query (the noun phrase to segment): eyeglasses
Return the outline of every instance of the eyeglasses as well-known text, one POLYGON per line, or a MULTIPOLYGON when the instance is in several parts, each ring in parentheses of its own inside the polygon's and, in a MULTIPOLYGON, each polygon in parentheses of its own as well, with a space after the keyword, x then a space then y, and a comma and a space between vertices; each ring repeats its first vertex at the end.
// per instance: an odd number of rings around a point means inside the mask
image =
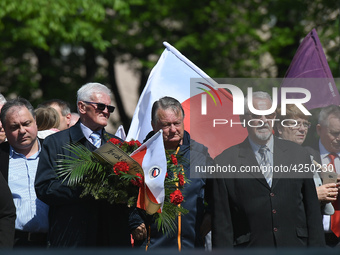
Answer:
POLYGON ((276 113, 273 113, 268 115, 258 115, 251 113, 247 113, 247 115, 250 115, 252 119, 261 119, 262 116, 263 116, 267 119, 274 119, 276 117, 276 113))
POLYGON ((106 105, 102 103, 91 102, 87 101, 83 101, 84 103, 89 104, 93 104, 97 105, 97 109, 101 111, 105 110, 106 107, 110 113, 114 112, 115 108, 115 107, 110 105, 106 105))
POLYGON ((289 123, 290 126, 289 127, 294 130, 300 129, 302 126, 306 129, 309 129, 311 127, 311 123, 306 121, 307 122, 303 122, 297 121, 298 122, 293 122, 289 123))

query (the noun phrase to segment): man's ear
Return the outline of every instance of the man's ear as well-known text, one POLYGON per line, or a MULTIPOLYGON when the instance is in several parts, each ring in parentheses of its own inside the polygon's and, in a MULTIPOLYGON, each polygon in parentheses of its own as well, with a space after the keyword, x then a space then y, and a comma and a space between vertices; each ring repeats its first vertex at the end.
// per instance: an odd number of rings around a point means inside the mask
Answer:
POLYGON ((77 105, 79 110, 79 113, 85 114, 86 112, 86 106, 83 102, 79 101, 78 101, 77 105))
POLYGON ((321 131, 321 125, 319 124, 316 125, 316 130, 319 137, 320 137, 321 131))
POLYGON ((67 126, 69 126, 71 121, 71 113, 70 113, 66 115, 67 122, 67 126))
POLYGON ((281 136, 283 132, 282 133, 282 129, 283 127, 279 125, 278 124, 277 129, 278 132, 281 136))

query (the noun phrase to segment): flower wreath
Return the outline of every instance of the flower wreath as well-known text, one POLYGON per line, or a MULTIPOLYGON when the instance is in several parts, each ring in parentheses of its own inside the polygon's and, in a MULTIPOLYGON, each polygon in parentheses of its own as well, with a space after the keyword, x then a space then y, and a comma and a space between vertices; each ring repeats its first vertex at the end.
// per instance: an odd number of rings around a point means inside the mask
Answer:
MULTIPOLYGON (((143 173, 133 171, 133 166, 129 160, 125 160, 113 159, 114 163, 104 160, 97 155, 96 151, 92 152, 81 144, 70 144, 64 147, 66 150, 70 151, 72 156, 63 156, 64 158, 57 161, 57 172, 59 177, 66 181, 68 186, 75 187, 81 187, 82 191, 80 197, 91 196, 97 199, 101 199, 106 200, 110 203, 125 203, 129 206, 136 206, 138 195, 142 186, 145 185, 143 173)), ((167 171, 164 183, 164 189, 165 197, 162 211, 154 214, 154 218, 159 230, 166 234, 171 234, 175 232, 176 228, 175 219, 179 213, 185 214, 189 211, 179 205, 185 200, 182 193, 184 185, 188 180, 185 175, 179 162, 182 158, 172 153, 166 152, 167 164, 167 171)), ((135 141, 123 142, 112 137, 108 142, 119 148, 119 152, 129 155, 142 145, 139 141, 135 141)))

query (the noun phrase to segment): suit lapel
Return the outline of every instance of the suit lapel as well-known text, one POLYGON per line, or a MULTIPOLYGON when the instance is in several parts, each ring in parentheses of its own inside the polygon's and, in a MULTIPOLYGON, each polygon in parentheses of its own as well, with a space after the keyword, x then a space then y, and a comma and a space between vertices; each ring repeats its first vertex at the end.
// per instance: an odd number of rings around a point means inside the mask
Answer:
POLYGON ((0 162, 1 162, 0 166, 0 170, 3 176, 7 183, 8 181, 8 176, 9 158, 9 153, 10 147, 8 142, 5 142, 0 145, 0 162))
MULTIPOLYGON (((248 137, 244 142, 240 144, 239 158, 240 160, 240 166, 250 167, 254 166, 258 166, 258 169, 260 169, 259 165, 257 161, 254 153, 249 142, 248 137)), ((261 171, 257 172, 255 171, 253 172, 249 171, 249 172, 245 174, 248 174, 250 178, 254 178, 269 189, 271 189, 270 188, 261 171)))
MULTIPOLYGON (((286 164, 287 160, 286 160, 288 156, 286 156, 286 154, 289 148, 288 146, 285 146, 285 144, 281 143, 281 140, 275 137, 274 138, 274 150, 273 161, 274 167, 276 166, 278 167, 287 165, 286 164)), ((282 176, 281 175, 285 173, 281 171, 274 171, 273 174, 273 178, 272 187, 273 189, 282 176)))

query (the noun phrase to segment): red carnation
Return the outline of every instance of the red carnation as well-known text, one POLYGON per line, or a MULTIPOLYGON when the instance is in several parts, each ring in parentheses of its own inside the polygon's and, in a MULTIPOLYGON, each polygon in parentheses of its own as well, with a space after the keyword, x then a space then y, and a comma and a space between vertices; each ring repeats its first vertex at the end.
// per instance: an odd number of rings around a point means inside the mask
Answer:
POLYGON ((180 173, 178 174, 179 184, 181 186, 183 186, 185 182, 184 179, 184 175, 183 177, 182 173, 180 173))
POLYGON ((114 144, 119 144, 122 142, 120 140, 115 138, 112 138, 108 141, 114 144))
POLYGON ((142 186, 144 183, 144 176, 142 174, 138 173, 135 175, 138 176, 133 179, 131 179, 131 183, 136 186, 141 187, 142 187, 142 186))
POLYGON ((174 154, 171 154, 171 159, 173 164, 176 165, 178 164, 178 161, 174 154))
POLYGON ((114 173, 117 175, 121 175, 121 172, 126 173, 129 171, 129 165, 125 162, 123 161, 119 161, 121 162, 117 162, 113 167, 114 173))
POLYGON ((166 173, 165 178, 168 178, 169 177, 168 173, 166 173))
POLYGON ((134 146, 140 147, 141 145, 141 143, 137 140, 130 140, 132 141, 128 142, 129 146, 133 147, 134 146))
POLYGON ((137 143, 133 140, 132 140, 128 142, 129 147, 130 146, 133 146, 137 143))
POLYGON ((180 190, 175 190, 174 192, 170 194, 170 202, 176 205, 180 204, 183 200, 183 198, 182 194, 180 190))

